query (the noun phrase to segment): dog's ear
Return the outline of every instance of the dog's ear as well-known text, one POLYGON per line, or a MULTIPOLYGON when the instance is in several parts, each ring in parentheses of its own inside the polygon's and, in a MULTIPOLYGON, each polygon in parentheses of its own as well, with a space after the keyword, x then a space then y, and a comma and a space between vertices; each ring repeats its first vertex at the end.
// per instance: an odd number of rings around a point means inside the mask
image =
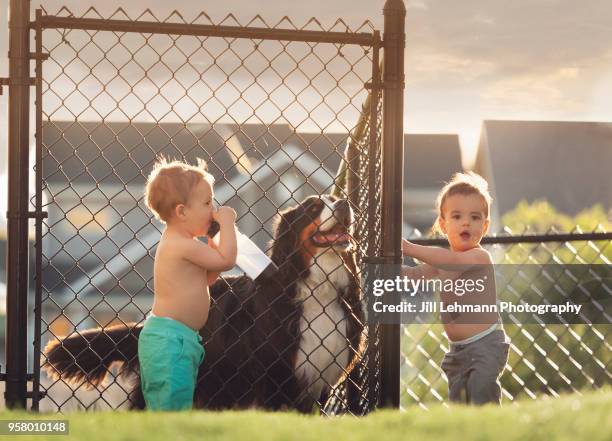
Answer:
POLYGON ((279 266, 286 260, 297 247, 299 237, 298 233, 294 228, 294 224, 297 217, 298 208, 292 208, 279 213, 274 226, 274 238, 272 242, 272 252, 271 259, 279 266))
POLYGON ((303 258, 300 252, 301 247, 298 246, 299 238, 299 229, 295 223, 303 213, 302 207, 298 206, 279 213, 274 229, 274 239, 272 245, 271 259, 278 267, 281 274, 291 280, 296 279, 304 270, 304 265, 303 258))

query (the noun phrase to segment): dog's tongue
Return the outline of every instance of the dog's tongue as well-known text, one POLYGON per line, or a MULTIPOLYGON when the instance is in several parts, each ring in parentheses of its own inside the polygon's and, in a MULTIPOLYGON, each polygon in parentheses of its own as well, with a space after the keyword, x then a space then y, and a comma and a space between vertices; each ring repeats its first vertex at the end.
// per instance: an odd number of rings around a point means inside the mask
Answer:
POLYGON ((324 233, 319 233, 316 235, 316 239, 321 242, 325 242, 348 241, 348 234, 346 233, 330 233, 322 234, 324 233))

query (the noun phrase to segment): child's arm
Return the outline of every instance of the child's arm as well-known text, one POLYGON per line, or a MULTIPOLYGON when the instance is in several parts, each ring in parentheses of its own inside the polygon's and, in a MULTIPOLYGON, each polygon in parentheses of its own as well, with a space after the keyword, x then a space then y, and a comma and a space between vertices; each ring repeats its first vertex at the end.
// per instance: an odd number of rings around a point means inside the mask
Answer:
POLYGON ((236 216, 235 211, 229 207, 220 207, 218 211, 213 214, 213 218, 220 224, 219 239, 219 243, 217 247, 212 247, 202 243, 197 240, 188 240, 184 252, 184 257, 193 263, 210 272, 220 272, 229 270, 234 267, 237 255, 236 232, 234 223, 236 216))
MULTIPOLYGON (((220 274, 220 272, 207 271, 207 282, 208 286, 212 285, 218 278, 220 274)), ((215 239, 211 237, 208 237, 208 242, 207 242, 210 247, 214 249, 218 249, 218 245, 215 239)), ((218 241, 218 235, 217 237, 216 235, 217 239, 218 241)))
POLYGON ((208 271, 207 274, 207 285, 209 286, 213 284, 218 278, 220 274, 220 272, 214 272, 208 271))
POLYGON ((491 264, 492 260, 488 252, 482 248, 475 248, 462 252, 458 252, 438 247, 416 245, 402 238, 402 251, 404 255, 412 257, 438 268, 448 265, 462 265, 491 264))

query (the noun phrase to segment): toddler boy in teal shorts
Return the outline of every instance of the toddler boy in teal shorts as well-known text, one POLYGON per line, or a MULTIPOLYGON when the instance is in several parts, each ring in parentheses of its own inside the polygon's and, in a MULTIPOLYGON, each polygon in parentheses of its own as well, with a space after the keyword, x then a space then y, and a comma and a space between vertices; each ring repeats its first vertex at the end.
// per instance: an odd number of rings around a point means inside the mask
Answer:
POLYGON ((139 336, 138 349, 142 390, 147 408, 151 410, 176 410, 191 409, 199 366, 203 361, 205 353, 199 331, 206 323, 210 306, 209 285, 217 279, 220 272, 231 269, 235 264, 237 251, 235 221, 237 213, 230 207, 214 208, 213 178, 207 171, 206 163, 200 159, 197 166, 177 161, 169 162, 162 157, 154 166, 146 184, 145 203, 151 211, 165 226, 155 253, 154 266, 154 300, 151 315, 147 318, 139 336), (197 237, 206 236, 213 221, 219 224, 220 230, 215 240, 209 237, 207 245, 199 241, 197 237))

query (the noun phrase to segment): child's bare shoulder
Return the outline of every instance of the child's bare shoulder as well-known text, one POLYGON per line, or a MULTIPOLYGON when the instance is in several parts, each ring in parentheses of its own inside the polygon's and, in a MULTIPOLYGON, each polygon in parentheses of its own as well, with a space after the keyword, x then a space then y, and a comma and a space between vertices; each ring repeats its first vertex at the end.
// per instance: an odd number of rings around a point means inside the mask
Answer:
POLYGON ((196 239, 192 239, 173 235, 162 235, 162 236, 158 245, 158 252, 168 255, 171 255, 176 258, 184 257, 190 253, 193 248, 206 247, 206 245, 196 239))
POLYGON ((465 263, 482 264, 492 264, 493 262, 492 258, 489 252, 483 248, 477 247, 463 252, 463 258, 465 259, 465 263))

